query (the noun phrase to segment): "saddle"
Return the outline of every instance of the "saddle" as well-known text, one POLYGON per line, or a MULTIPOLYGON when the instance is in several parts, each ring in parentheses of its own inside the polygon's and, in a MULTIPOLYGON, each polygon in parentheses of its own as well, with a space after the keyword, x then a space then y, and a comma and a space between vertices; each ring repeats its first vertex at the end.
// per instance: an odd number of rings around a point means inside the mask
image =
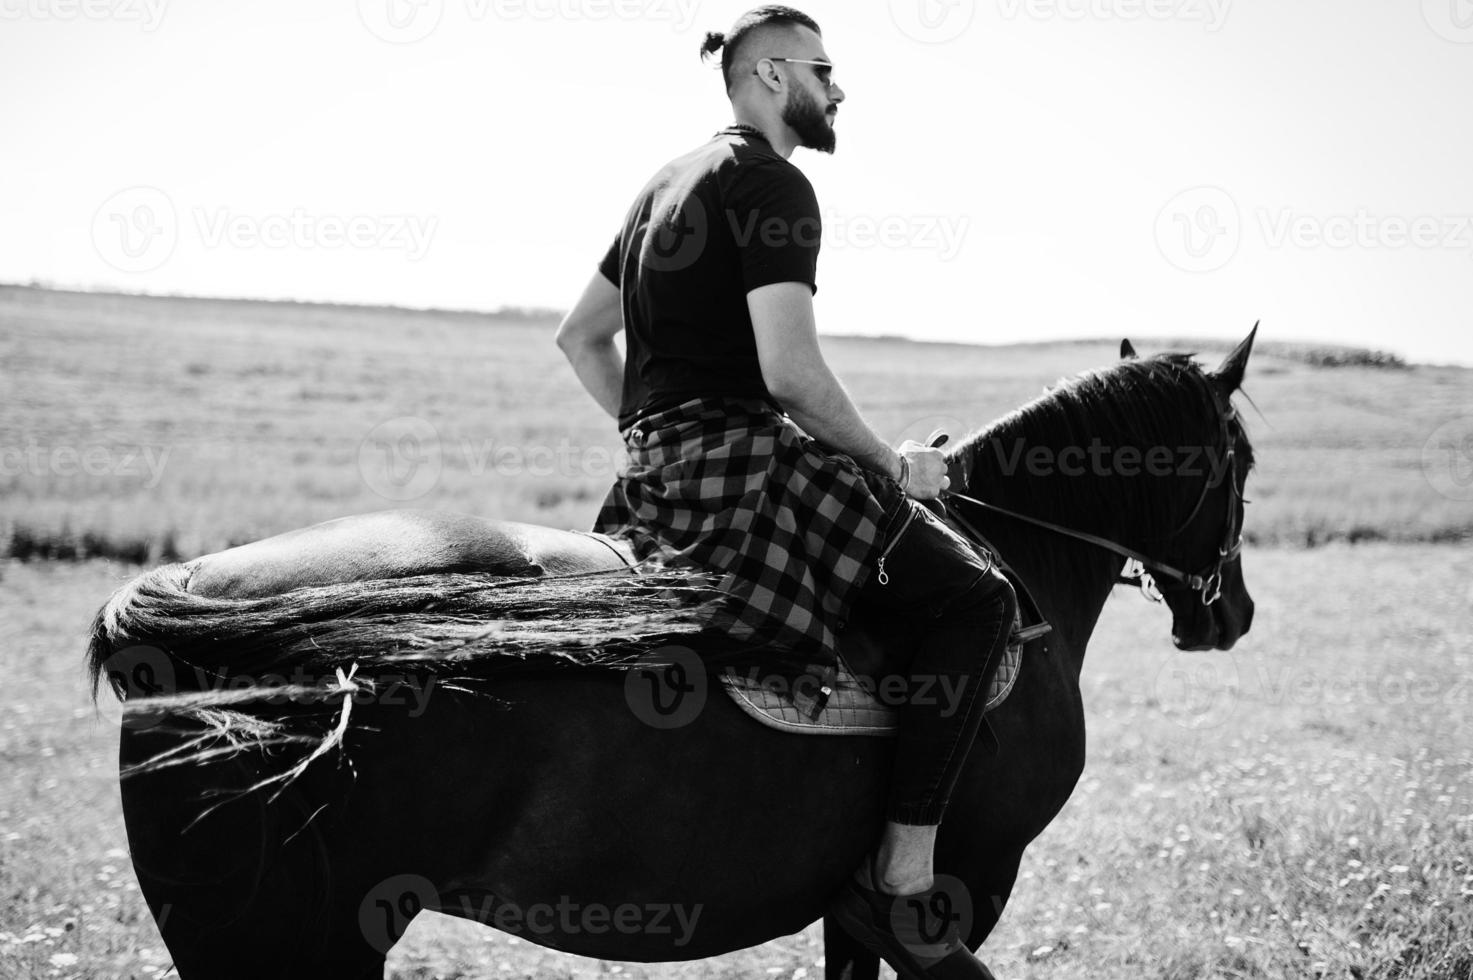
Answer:
MULTIPOLYGON (((878 697, 876 679, 905 674, 896 664, 908 660, 914 645, 914 626, 901 617, 862 609, 839 635, 838 668, 822 678, 808 673, 795 678, 753 671, 727 670, 720 675, 721 688, 743 712, 767 727, 794 734, 892 736, 898 729, 898 711, 878 697)), ((1017 680, 1026 646, 1052 631, 1025 582, 998 556, 998 565, 1019 598, 1008 645, 988 691, 984 714, 993 711, 1005 701, 1017 680)), ((595 532, 574 532, 602 542, 631 566, 636 563, 625 542, 595 532)))

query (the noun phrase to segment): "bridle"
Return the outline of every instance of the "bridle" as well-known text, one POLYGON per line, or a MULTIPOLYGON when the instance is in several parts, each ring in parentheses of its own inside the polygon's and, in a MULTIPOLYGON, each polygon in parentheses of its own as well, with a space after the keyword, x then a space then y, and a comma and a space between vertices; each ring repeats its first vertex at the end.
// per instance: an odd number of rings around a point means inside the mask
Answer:
MULTIPOLYGON (((1104 548, 1125 558, 1127 563, 1117 577, 1117 582, 1139 585, 1142 594, 1155 603, 1164 599, 1156 585, 1152 573, 1182 584, 1196 593, 1203 605, 1210 606, 1220 598, 1223 568, 1240 557, 1243 543, 1237 505, 1241 497, 1236 476, 1237 462, 1232 424, 1237 420, 1236 410, 1211 381, 1207 381, 1219 422, 1219 432, 1225 451, 1226 466, 1212 468, 1190 513, 1168 537, 1173 537, 1185 530, 1200 511, 1209 494, 1226 479, 1228 484, 1227 511, 1223 540, 1214 559, 1201 572, 1189 573, 1102 537, 1030 516, 951 490, 943 491, 943 498, 956 500, 1104 548)), ((986 540, 954 506, 946 514, 978 542, 986 540)))

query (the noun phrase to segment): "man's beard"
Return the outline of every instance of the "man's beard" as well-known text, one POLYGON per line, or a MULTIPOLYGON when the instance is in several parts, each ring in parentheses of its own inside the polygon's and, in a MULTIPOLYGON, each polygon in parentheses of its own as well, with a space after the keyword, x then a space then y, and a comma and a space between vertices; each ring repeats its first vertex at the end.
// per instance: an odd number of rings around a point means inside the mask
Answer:
POLYGON ((799 136, 799 145, 825 153, 833 153, 836 146, 836 134, 826 115, 826 106, 822 106, 805 91, 795 87, 783 109, 781 117, 783 123, 789 126, 799 136))

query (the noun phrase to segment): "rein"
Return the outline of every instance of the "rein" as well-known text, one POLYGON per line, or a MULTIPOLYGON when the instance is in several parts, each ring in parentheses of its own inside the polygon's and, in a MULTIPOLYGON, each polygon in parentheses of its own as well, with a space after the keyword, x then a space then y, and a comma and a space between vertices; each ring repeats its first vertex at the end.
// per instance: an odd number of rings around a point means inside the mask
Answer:
MULTIPOLYGON (((1236 457, 1230 427, 1237 415, 1230 402, 1225 404, 1215 387, 1208 383, 1218 415, 1220 431, 1226 450, 1227 467, 1217 475, 1210 473, 1190 513, 1171 535, 1179 534, 1197 515, 1210 492, 1219 485, 1223 476, 1228 479, 1227 512, 1223 543, 1218 548, 1215 560, 1205 572, 1189 573, 1106 538, 1017 512, 953 490, 944 490, 941 496, 965 502, 977 507, 1100 547, 1128 559, 1116 581, 1127 584, 1138 584, 1143 595, 1155 603, 1163 599, 1150 571, 1182 584, 1198 595, 1203 605, 1210 606, 1220 598, 1223 566, 1239 557, 1243 543, 1241 529, 1236 526, 1236 502, 1239 497, 1236 478, 1236 457)), ((962 515, 958 507, 946 508, 942 507, 976 542, 986 541, 980 532, 962 515)))

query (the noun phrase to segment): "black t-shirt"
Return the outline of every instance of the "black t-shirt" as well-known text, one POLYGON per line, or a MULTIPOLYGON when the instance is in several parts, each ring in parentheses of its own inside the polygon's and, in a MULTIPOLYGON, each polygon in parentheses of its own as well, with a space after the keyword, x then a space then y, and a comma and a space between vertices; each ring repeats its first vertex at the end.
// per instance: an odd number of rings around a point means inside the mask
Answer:
POLYGON ((762 377, 746 296, 750 290, 780 282, 806 282, 815 292, 821 223, 816 197, 807 178, 761 138, 729 127, 703 146, 667 164, 648 182, 628 212, 623 228, 599 266, 606 279, 620 287, 626 345, 626 365, 618 424, 622 429, 640 417, 698 396, 723 395, 772 399, 762 377))

